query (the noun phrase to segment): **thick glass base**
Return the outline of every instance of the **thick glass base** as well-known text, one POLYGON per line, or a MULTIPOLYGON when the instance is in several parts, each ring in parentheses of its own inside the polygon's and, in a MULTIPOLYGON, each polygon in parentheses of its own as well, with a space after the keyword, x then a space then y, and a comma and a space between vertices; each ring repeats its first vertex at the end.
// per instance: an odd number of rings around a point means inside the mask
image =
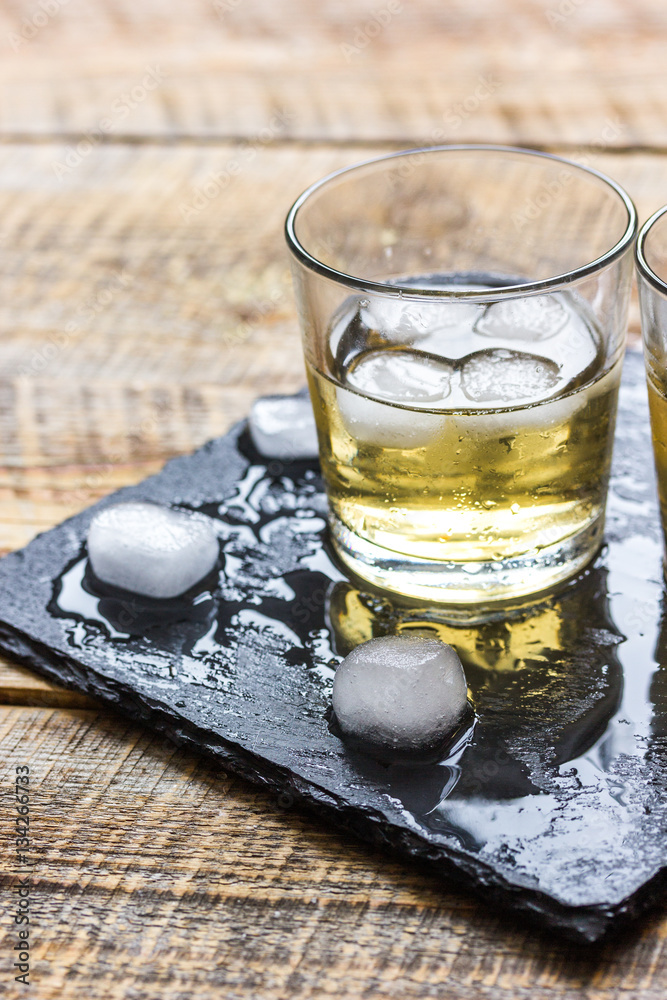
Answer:
POLYGON ((579 572, 595 554, 601 544, 605 517, 601 514, 574 535, 551 545, 525 552, 519 556, 499 562, 439 562, 411 557, 376 545, 356 535, 330 512, 330 522, 333 544, 343 564, 359 577, 375 586, 404 596, 441 604, 462 605, 488 604, 541 593, 550 589, 579 572))

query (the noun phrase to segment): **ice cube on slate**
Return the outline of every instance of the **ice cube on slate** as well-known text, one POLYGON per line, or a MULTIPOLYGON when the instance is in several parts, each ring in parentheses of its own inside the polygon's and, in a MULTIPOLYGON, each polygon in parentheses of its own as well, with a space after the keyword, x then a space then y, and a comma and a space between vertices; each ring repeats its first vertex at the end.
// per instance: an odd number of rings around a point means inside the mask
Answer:
POLYGON ((317 457, 318 453, 317 431, 310 398, 306 394, 297 396, 269 396, 257 399, 252 406, 249 418, 249 429, 255 447, 266 458, 287 460, 312 459, 317 457))
POLYGON ((387 349, 366 352, 345 373, 344 382, 357 392, 337 388, 337 401, 341 418, 346 429, 353 438, 376 446, 408 449, 426 446, 438 436, 442 428, 442 415, 429 413, 416 413, 414 409, 406 409, 386 404, 401 404, 405 407, 424 409, 441 407, 451 390, 450 382, 454 366, 416 351, 387 349))
POLYGON ((559 365, 549 359, 526 353, 499 348, 473 353, 463 363, 461 369, 461 385, 466 397, 476 403, 481 403, 493 407, 515 404, 523 404, 547 399, 562 387, 559 365))
POLYGON ((467 686, 462 664, 454 648, 438 639, 403 635, 395 635, 372 639, 356 647, 337 668, 333 686, 333 709, 342 735, 358 742, 401 753, 417 752, 441 743, 457 725, 467 708, 467 686))
POLYGON ((568 312, 556 297, 547 295, 505 300, 489 306, 475 325, 475 332, 482 335, 506 340, 541 341, 555 336, 568 321, 568 312))
POLYGON ((151 598, 167 599, 181 595, 210 572, 219 558, 219 542, 208 518, 151 503, 129 501, 106 507, 92 518, 88 533, 88 557, 94 573, 100 581, 151 598))

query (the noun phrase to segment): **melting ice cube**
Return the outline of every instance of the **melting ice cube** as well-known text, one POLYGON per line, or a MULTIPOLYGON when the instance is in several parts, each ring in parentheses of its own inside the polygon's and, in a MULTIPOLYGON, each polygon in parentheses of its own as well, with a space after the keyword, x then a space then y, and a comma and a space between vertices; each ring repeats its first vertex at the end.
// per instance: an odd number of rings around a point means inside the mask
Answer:
POLYGON ((416 351, 386 349, 366 352, 345 372, 345 383, 358 392, 337 388, 337 401, 343 423, 350 435, 354 438, 379 447, 414 448, 425 446, 437 437, 442 427, 442 418, 439 414, 417 413, 415 409, 439 408, 449 394, 453 367, 437 359, 416 351), (408 409, 386 404, 401 404, 408 409))
POLYGON ((388 339, 394 342, 410 343, 439 329, 449 328, 463 324, 471 325, 481 309, 478 305, 444 298, 440 299, 431 298, 422 300, 385 298, 373 297, 362 314, 362 319, 366 325, 376 329, 388 339))
POLYGON ((100 581, 147 597, 165 599, 181 595, 210 572, 219 558, 219 542, 208 518, 146 502, 124 502, 105 508, 93 517, 88 531, 88 557, 94 573, 100 581))
POLYGON ((601 362, 600 342, 591 322, 587 322, 588 304, 572 295, 548 295, 503 301, 490 305, 475 325, 475 334, 480 334, 495 347, 511 349, 524 348, 530 350, 530 344, 534 344, 535 353, 557 364, 560 370, 561 392, 575 379, 581 384, 593 375, 595 366, 601 362))
POLYGON ((548 339, 556 335, 568 321, 569 313, 558 298, 548 295, 505 300, 489 306, 475 325, 475 332, 482 335, 507 340, 518 340, 536 342, 548 339))
MULTIPOLYGON (((612 390, 617 386, 618 371, 615 367, 601 378, 575 392, 551 392, 545 400, 524 398, 518 401, 519 405, 509 414, 505 411, 493 412, 493 408, 503 406, 497 402, 480 404, 481 412, 469 407, 460 407, 464 412, 453 414, 451 419, 461 435, 483 439, 489 435, 515 433, 522 429, 535 429, 542 433, 550 427, 570 422, 578 412, 584 410, 596 397, 612 390), (484 407, 489 407, 490 411, 484 412, 484 407)), ((559 385, 567 387, 566 380, 561 377, 559 385)), ((458 389, 455 402, 458 404, 458 389)))
POLYGON ((468 343, 472 326, 483 308, 476 304, 445 299, 414 300, 383 296, 370 296, 363 299, 348 299, 334 317, 330 335, 330 347, 335 369, 344 370, 355 356, 368 350, 385 347, 414 346, 453 358, 469 352, 468 343), (457 345, 458 335, 465 335, 466 345, 462 350, 457 345))
POLYGON ((403 404, 427 407, 437 405, 449 395, 452 366, 442 364, 440 360, 415 351, 396 350, 370 351, 347 371, 345 377, 346 383, 360 391, 379 398, 403 404))
POLYGON ((265 457, 275 459, 292 460, 316 458, 318 454, 317 432, 310 399, 306 394, 297 396, 271 396, 260 398, 254 402, 249 418, 249 427, 251 436, 257 450, 265 457))
MULTIPOLYGON (((600 371, 602 356, 600 341, 587 302, 571 292, 494 302, 491 306, 459 301, 424 302, 376 297, 346 299, 345 312, 339 315, 332 341, 331 371, 344 384, 364 395, 337 390, 342 422, 353 437, 378 446, 410 448, 426 446, 438 437, 443 427, 437 415, 415 415, 415 409, 441 410, 443 398, 449 410, 491 409, 540 403, 585 385, 600 371), (398 406, 411 407, 407 418, 398 406)), ((444 287, 441 280, 434 287, 444 287)))
POLYGON ((467 685, 461 662, 454 648, 437 639, 399 635, 375 638, 356 647, 337 668, 333 688, 333 709, 342 733, 353 740, 399 752, 413 752, 433 746, 447 737, 464 715, 467 705, 467 685))
POLYGON ((474 402, 496 407, 511 404, 523 404, 550 398, 562 385, 557 362, 531 354, 499 348, 476 352, 466 359, 461 368, 461 384, 466 397, 474 402))

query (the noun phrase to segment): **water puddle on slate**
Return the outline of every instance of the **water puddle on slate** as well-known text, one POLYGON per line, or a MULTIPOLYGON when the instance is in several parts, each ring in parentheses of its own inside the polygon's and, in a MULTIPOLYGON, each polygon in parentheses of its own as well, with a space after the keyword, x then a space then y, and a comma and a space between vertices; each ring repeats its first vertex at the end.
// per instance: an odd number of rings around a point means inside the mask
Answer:
POLYGON ((520 832, 529 840, 554 824, 554 811, 560 811, 559 852, 567 840, 568 823, 573 844, 587 825, 581 803, 567 816, 566 792, 586 786, 607 801, 622 827, 624 808, 638 796, 636 763, 647 760, 667 734, 667 636, 661 583, 637 572, 638 562, 655 570, 661 556, 659 540, 640 535, 615 539, 578 579, 547 600, 501 610, 480 622, 369 590, 346 577, 332 557, 325 540, 325 503, 317 470, 308 462, 266 467, 245 437, 239 445, 251 462, 234 495, 224 503, 197 508, 214 519, 221 545, 221 567, 180 599, 168 602, 148 601, 100 587, 89 572, 84 548, 56 581, 49 613, 68 620, 68 642, 76 650, 105 637, 107 645, 157 651, 168 665, 171 657, 183 654, 200 663, 209 685, 224 689, 243 629, 268 630, 281 647, 287 663, 300 664, 317 673, 325 690, 329 692, 337 662, 358 643, 376 636, 398 633, 436 636, 456 647, 465 667, 476 714, 476 725, 465 725, 441 762, 421 764, 385 764, 350 750, 350 760, 358 775, 384 788, 424 831, 453 836, 468 850, 500 849, 520 832), (657 636, 650 626, 658 618, 657 636))

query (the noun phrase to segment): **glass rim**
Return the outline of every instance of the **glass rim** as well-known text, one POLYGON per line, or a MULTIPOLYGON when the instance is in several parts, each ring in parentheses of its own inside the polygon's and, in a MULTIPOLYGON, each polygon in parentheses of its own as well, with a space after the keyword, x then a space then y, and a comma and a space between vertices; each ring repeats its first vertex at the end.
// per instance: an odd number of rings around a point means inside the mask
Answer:
POLYGON ((641 276, 663 294, 667 296, 667 283, 657 275, 648 263, 644 250, 645 243, 650 231, 653 227, 667 211, 667 204, 653 213, 642 226, 639 232, 635 248, 635 260, 637 268, 641 276))
MULTIPOLYGON (((329 173, 305 189, 292 205, 286 218, 284 231, 289 250, 306 268, 334 281, 361 291, 411 299, 440 298, 483 301, 492 298, 511 297, 561 288, 599 271, 620 257, 629 249, 637 234, 638 220, 636 207, 624 188, 607 175, 593 168, 554 154, 526 148, 491 144, 450 144, 437 146, 417 147, 372 157, 329 173), (308 252, 296 235, 295 226, 299 211, 310 197, 326 184, 339 177, 371 165, 418 154, 442 153, 450 151, 477 151, 519 155, 528 158, 538 158, 558 162, 599 179, 621 199, 628 214, 627 226, 621 238, 604 254, 592 261, 564 273, 540 280, 506 285, 487 291, 475 290, 423 289, 397 283, 379 282, 348 274, 325 264, 308 252)), ((667 292, 667 285, 660 286, 667 292)))

